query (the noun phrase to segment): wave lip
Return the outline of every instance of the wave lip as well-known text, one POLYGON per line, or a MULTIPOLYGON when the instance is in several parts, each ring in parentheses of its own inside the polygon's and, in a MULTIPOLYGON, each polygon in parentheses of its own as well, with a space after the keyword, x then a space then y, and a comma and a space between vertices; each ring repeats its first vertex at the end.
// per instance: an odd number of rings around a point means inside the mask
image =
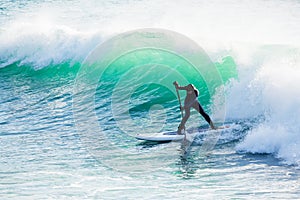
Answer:
POLYGON ((15 21, 16 22, 7 27, 0 35, 0 68, 3 68, 12 64, 16 63, 20 66, 26 65, 31 66, 36 70, 41 69, 50 65, 56 65, 67 62, 71 63, 80 62, 84 59, 88 52, 92 49, 101 41, 101 37, 99 33, 95 32, 78 31, 69 27, 56 24, 42 24, 47 22, 42 21, 42 22, 31 23, 15 21))

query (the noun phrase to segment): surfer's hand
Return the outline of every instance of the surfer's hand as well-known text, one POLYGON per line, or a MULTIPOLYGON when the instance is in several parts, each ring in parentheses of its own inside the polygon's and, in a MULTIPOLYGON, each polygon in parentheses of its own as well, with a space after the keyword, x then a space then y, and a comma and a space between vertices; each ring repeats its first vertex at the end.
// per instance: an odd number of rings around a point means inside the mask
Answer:
POLYGON ((173 83, 176 88, 178 88, 178 84, 177 81, 174 81, 173 83))

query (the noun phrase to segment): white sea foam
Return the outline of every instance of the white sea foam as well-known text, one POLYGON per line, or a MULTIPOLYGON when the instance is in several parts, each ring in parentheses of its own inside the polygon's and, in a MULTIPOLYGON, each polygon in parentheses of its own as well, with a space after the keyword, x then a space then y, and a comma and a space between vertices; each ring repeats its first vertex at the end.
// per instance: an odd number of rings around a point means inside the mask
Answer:
MULTIPOLYGON (((223 54, 228 54, 236 44, 245 43, 257 45, 266 44, 300 44, 300 30, 297 26, 300 22, 300 4, 292 1, 283 2, 279 1, 243 1, 237 2, 232 0, 218 1, 175 1, 166 1, 162 2, 158 0, 150 1, 92 1, 76 0, 74 1, 52 1, 41 3, 26 3, 23 8, 15 9, 7 4, 7 11, 0 19, 3 19, 0 35, 0 51, 2 67, 16 61, 22 61, 22 64, 29 64, 40 68, 52 63, 59 63, 68 60, 80 61, 99 43, 105 39, 119 33, 133 29, 151 27, 169 29, 183 34, 198 42, 214 59, 223 54), (9 18, 3 16, 10 16, 9 18)), ((235 52, 238 57, 247 57, 247 51, 235 52)))
POLYGON ((289 164, 300 164, 300 134, 300 120, 299 116, 300 110, 300 53, 299 49, 292 48, 288 48, 281 46, 273 46, 268 51, 264 51, 265 59, 260 62, 258 68, 248 75, 252 78, 245 78, 241 77, 241 81, 234 83, 232 88, 229 93, 228 102, 228 115, 232 117, 245 118, 254 117, 261 114, 265 119, 264 121, 259 123, 259 125, 251 130, 242 143, 237 146, 238 150, 254 153, 271 153, 282 159, 289 164))

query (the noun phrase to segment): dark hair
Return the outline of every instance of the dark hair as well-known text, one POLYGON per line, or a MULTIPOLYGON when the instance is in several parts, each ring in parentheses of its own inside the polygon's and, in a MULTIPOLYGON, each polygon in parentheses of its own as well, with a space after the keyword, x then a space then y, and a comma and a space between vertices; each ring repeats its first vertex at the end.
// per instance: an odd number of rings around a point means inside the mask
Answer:
POLYGON ((196 96, 197 98, 199 96, 199 92, 193 84, 190 84, 190 85, 193 89, 196 96))
POLYGON ((198 97, 199 93, 197 89, 194 89, 194 94, 195 92, 196 97, 198 97))

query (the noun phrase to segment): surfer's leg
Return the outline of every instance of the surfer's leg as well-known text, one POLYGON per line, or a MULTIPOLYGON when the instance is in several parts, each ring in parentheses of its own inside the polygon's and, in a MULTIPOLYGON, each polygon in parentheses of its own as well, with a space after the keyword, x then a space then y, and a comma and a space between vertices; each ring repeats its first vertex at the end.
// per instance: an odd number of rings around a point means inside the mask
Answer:
POLYGON ((182 129, 186 128, 185 127, 185 124, 188 119, 190 116, 190 108, 186 108, 185 106, 185 112, 184 117, 183 117, 181 122, 178 128, 177 133, 180 134, 181 134, 182 129))
POLYGON ((191 106, 198 111, 204 118, 211 127, 212 129, 216 129, 210 117, 209 116, 204 110, 201 105, 197 102, 196 102, 191 106))

